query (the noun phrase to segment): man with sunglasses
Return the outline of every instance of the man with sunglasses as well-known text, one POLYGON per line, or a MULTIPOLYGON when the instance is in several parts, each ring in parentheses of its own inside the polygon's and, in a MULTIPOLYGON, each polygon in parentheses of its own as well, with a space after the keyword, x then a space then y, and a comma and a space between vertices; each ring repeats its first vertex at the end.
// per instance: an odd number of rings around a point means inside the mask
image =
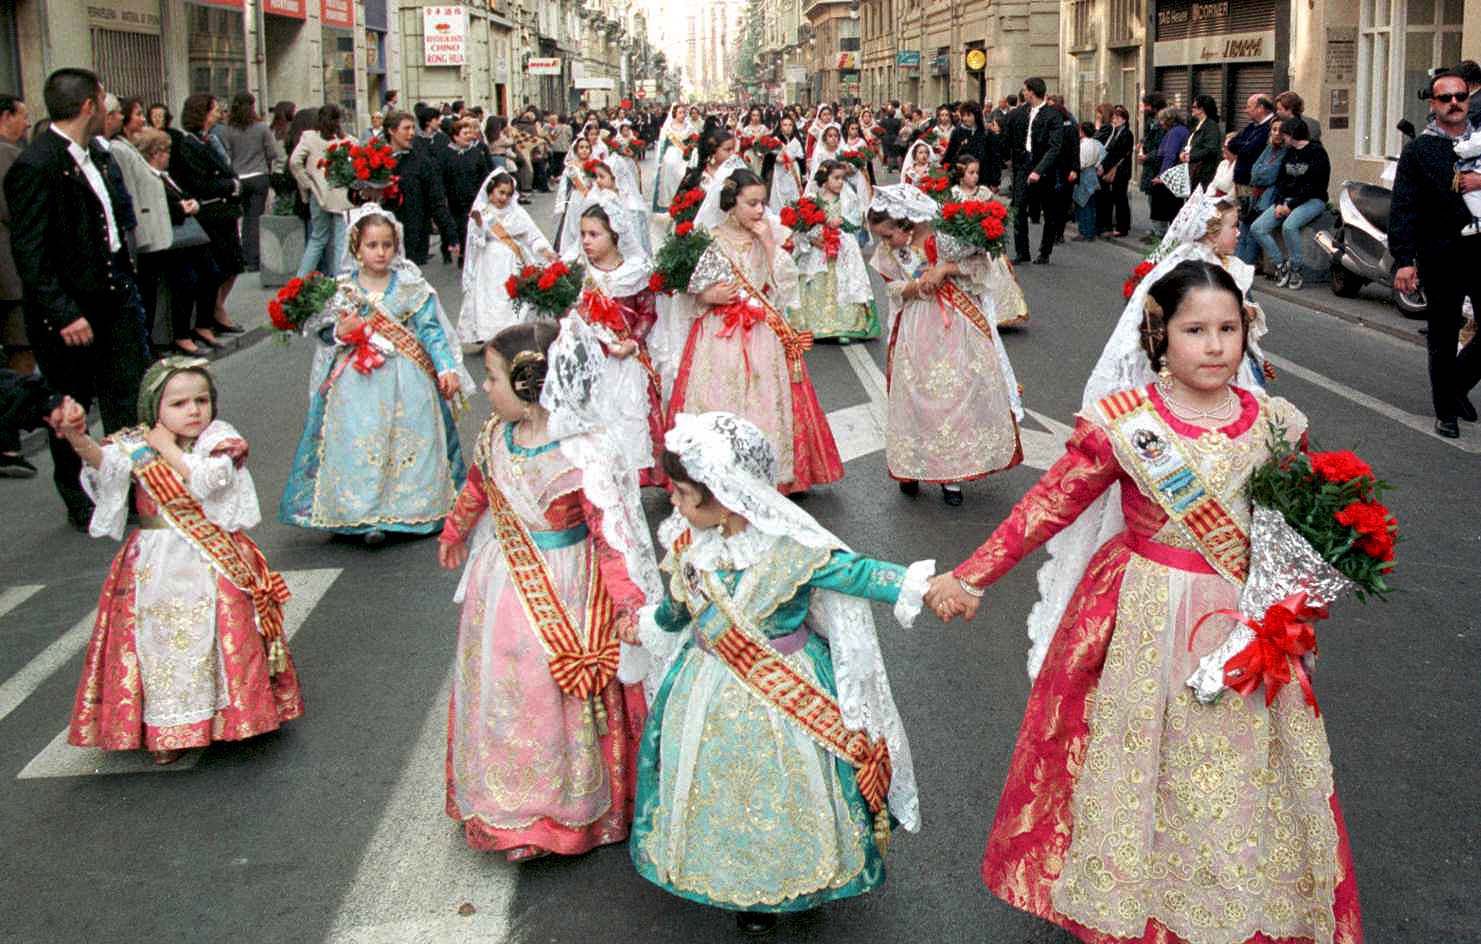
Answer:
POLYGON ((1459 436, 1457 418, 1475 422, 1478 414, 1466 395, 1481 379, 1481 345, 1474 339, 1457 354, 1464 298, 1481 299, 1481 234, 1465 235, 1473 219, 1462 195, 1481 190, 1481 172, 1457 172, 1454 144, 1470 130, 1467 112, 1471 89, 1460 74, 1446 71, 1433 77, 1428 97, 1433 117, 1425 131, 1406 147, 1397 165, 1390 223, 1390 244, 1395 260, 1395 288, 1412 293, 1422 282, 1428 304, 1428 364, 1437 434, 1451 439, 1459 436))

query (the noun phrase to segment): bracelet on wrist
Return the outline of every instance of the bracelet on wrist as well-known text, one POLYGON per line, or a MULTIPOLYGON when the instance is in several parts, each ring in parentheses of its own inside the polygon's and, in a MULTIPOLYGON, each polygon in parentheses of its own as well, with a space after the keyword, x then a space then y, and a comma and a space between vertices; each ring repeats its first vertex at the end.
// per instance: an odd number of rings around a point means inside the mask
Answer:
POLYGON ((957 581, 962 590, 972 597, 979 599, 985 595, 985 588, 979 589, 974 587, 965 580, 957 577, 957 581))

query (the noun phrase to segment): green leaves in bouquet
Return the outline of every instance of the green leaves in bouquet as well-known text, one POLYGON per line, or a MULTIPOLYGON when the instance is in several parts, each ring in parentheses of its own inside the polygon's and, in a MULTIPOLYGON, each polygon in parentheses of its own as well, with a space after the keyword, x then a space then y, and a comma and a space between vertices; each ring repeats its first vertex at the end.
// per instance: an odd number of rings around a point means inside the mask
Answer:
MULTIPOLYGON (((1369 473, 1333 481, 1314 468, 1311 455, 1290 443, 1285 426, 1271 421, 1269 429, 1270 460, 1255 470, 1248 485, 1252 502, 1280 512, 1290 526, 1308 542, 1324 560, 1356 584, 1358 600, 1365 601, 1369 595, 1383 600, 1392 590, 1385 577, 1393 568, 1393 545, 1398 541, 1397 524, 1380 500, 1393 486, 1369 473), (1365 530, 1343 521, 1357 521, 1365 530)), ((1356 465, 1367 471, 1366 464, 1352 457, 1356 465)))
POLYGON ((711 238, 701 230, 691 229, 684 235, 672 235, 659 249, 654 258, 654 272, 662 281, 662 291, 670 293, 686 292, 695 267, 711 242, 711 238))

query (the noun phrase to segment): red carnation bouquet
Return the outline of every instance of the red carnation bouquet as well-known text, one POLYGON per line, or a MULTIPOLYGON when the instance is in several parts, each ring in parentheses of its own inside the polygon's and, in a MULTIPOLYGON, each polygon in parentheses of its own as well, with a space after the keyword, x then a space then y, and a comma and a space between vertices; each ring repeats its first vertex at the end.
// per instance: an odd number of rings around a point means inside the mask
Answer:
POLYGON ((1399 523, 1380 499, 1392 486, 1376 477, 1370 465, 1350 451, 1305 453, 1288 443, 1284 429, 1271 425, 1271 458, 1251 475, 1250 493, 1254 506, 1249 574, 1241 593, 1238 610, 1219 610, 1201 617, 1193 632, 1217 615, 1232 619, 1238 624, 1227 640, 1200 662, 1200 667, 1187 682, 1200 700, 1209 704, 1227 687, 1246 695, 1263 684, 1267 706, 1286 683, 1297 680, 1314 711, 1318 709, 1308 674, 1307 658, 1316 651, 1315 623, 1327 617, 1329 605, 1351 591, 1363 602, 1370 596, 1382 599, 1391 591, 1387 578, 1394 566, 1399 523))
POLYGON ((711 241, 708 235, 696 229, 694 220, 705 197, 705 190, 696 187, 678 193, 670 203, 668 213, 674 224, 673 234, 662 244, 654 258, 654 272, 648 285, 652 291, 670 293, 686 291, 695 266, 711 241))
POLYGON ((1005 239, 1008 222, 1008 210, 1003 204, 995 200, 973 200, 960 202, 947 202, 943 204, 937 231, 996 257, 1002 256, 1006 250, 1005 239))
POLYGON ((319 314, 337 291, 337 283, 334 278, 314 271, 305 278, 295 277, 287 282, 267 305, 271 325, 285 340, 291 335, 300 333, 304 324, 311 318, 319 314))
POLYGON ((762 158, 780 151, 784 145, 780 139, 771 135, 764 135, 755 139, 752 145, 752 150, 758 157, 762 158))
POLYGON ((700 136, 697 132, 691 134, 686 137, 681 145, 683 157, 687 160, 691 155, 700 142, 700 136))
POLYGON ((931 171, 915 184, 918 188, 938 202, 944 204, 950 200, 952 183, 950 175, 946 170, 937 168, 931 171))
POLYGON ((1129 301, 1138 286, 1155 267, 1156 263, 1151 259, 1145 259, 1136 265, 1131 274, 1123 285, 1123 297, 1129 301))
POLYGON ((558 259, 544 267, 530 265, 526 266, 506 281, 506 290, 510 298, 520 305, 526 306, 541 316, 557 319, 564 315, 579 298, 584 270, 579 266, 574 270, 558 259))
POLYGON ((394 172, 397 166, 397 160, 388 144, 374 140, 363 145, 347 141, 339 141, 330 144, 319 164, 331 186, 358 189, 382 189, 390 187, 396 179, 394 172))
POLYGON ((602 163, 599 159, 590 158, 582 163, 581 170, 589 177, 593 175, 602 163))
POLYGON ((875 156, 873 150, 866 145, 854 148, 849 148, 841 151, 838 155, 839 160, 852 166, 863 172, 875 156))
POLYGON ((626 140, 618 139, 612 148, 613 152, 622 157, 637 161, 642 159, 645 144, 641 139, 632 138, 626 140))
POLYGON ((754 147, 756 139, 750 136, 740 135, 737 140, 738 141, 736 151, 737 155, 743 155, 754 147))
MULTIPOLYGON (((826 213, 813 198, 803 197, 783 207, 779 214, 781 223, 798 235, 812 237, 829 261, 836 259, 840 244, 840 227, 834 224, 830 224, 826 213)), ((796 245, 795 238, 789 241, 796 245)))

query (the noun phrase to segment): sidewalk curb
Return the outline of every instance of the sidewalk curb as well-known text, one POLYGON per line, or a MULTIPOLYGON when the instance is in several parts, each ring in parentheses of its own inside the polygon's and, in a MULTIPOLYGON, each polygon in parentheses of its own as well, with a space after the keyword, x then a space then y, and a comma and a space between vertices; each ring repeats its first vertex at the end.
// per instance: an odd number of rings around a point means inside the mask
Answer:
MULTIPOLYGON (((1421 347, 1426 345, 1426 338, 1416 330, 1409 330, 1373 320, 1364 316, 1343 310, 1338 306, 1313 299, 1308 292, 1294 292, 1277 287, 1273 283, 1263 284, 1257 282, 1256 286, 1261 292, 1298 307, 1303 307, 1367 329, 1375 331, 1421 347)), ((1102 236, 1101 241, 1135 253, 1144 258, 1148 251, 1146 247, 1130 239, 1102 236)))

